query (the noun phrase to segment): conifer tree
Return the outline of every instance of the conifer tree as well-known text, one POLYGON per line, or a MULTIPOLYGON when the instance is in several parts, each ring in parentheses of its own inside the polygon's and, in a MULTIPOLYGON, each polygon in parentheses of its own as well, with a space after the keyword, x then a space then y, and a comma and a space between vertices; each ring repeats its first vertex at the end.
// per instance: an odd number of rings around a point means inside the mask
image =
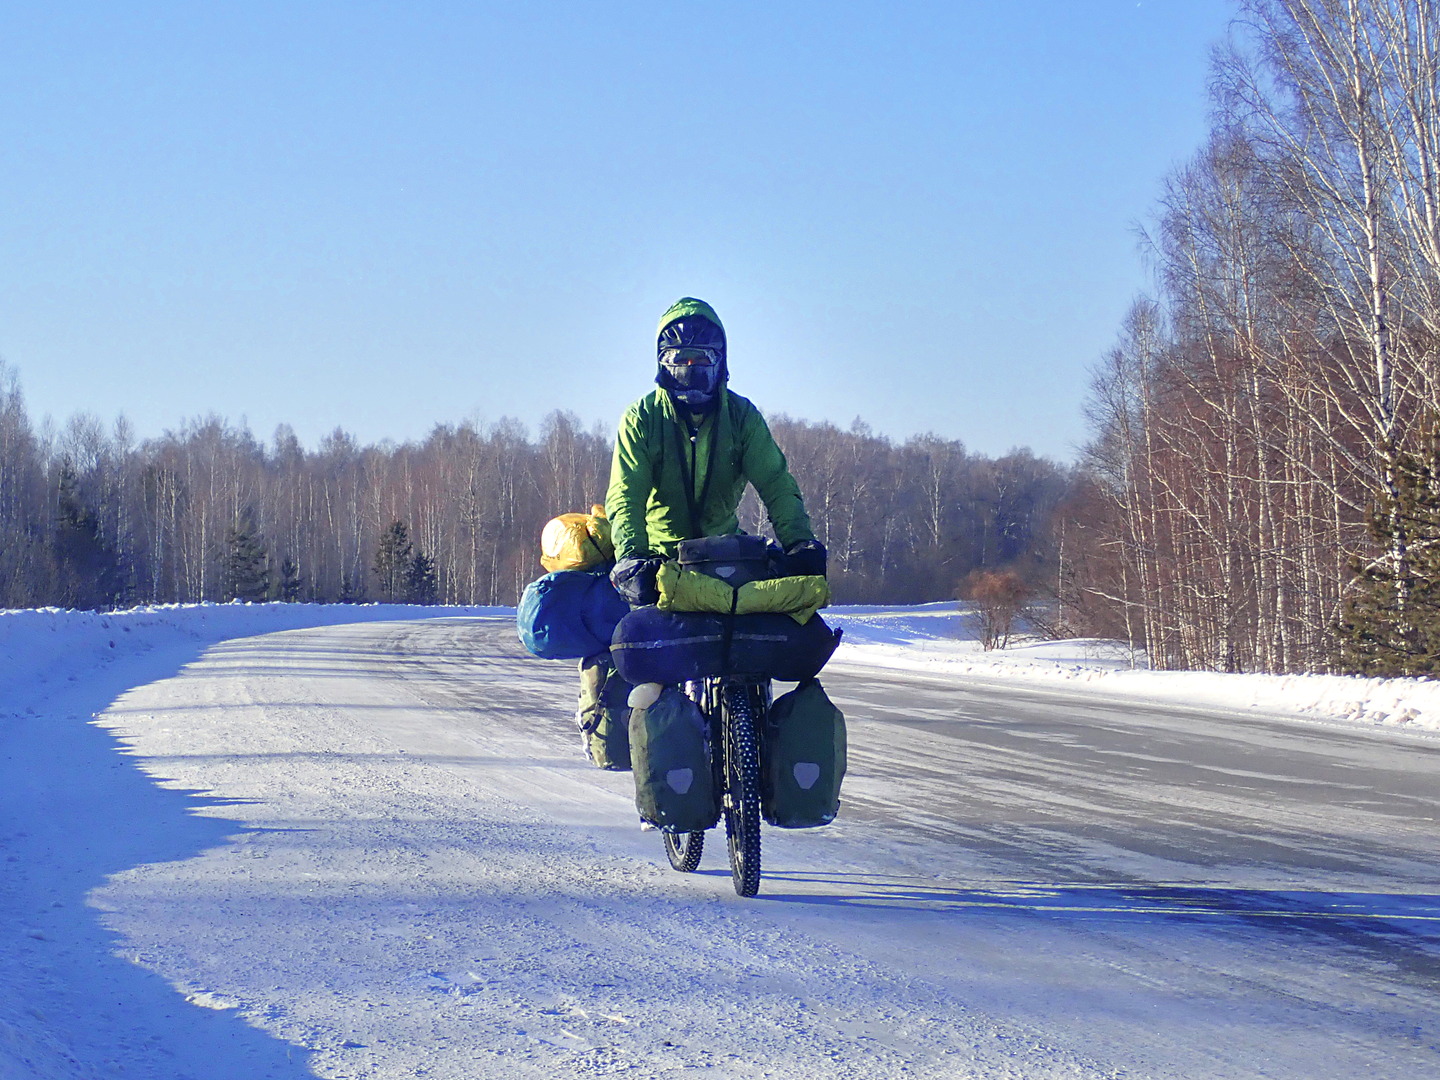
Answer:
POLYGON ((270 587, 269 557, 264 544, 249 521, 245 520, 231 527, 227 540, 227 553, 224 568, 223 599, 256 602, 266 600, 270 587))
POLYGON ((302 590, 302 583, 298 568, 292 558, 287 555, 282 560, 279 573, 273 589, 273 598, 286 603, 293 603, 299 601, 302 590))
POLYGON ((342 572, 340 578, 339 603, 346 604, 364 603, 366 599, 363 578, 357 579, 347 572, 342 572))
POLYGON ((1393 456, 1394 498, 1384 493, 1367 521, 1378 555, 1370 560, 1352 560, 1352 595, 1346 600, 1338 629, 1345 666, 1356 673, 1379 676, 1432 676, 1440 673, 1440 431, 1432 430, 1426 437, 1422 454, 1398 453, 1393 456), (1395 551, 1404 551, 1404 560, 1396 558, 1395 551))
POLYGON ((405 598, 408 585, 407 576, 414 558, 413 547, 408 535, 408 529, 402 521, 396 519, 381 536, 373 566, 373 571, 377 579, 381 599, 387 602, 394 602, 405 598))
POLYGON ((411 604, 432 605, 438 602, 438 578, 434 560, 422 552, 416 552, 407 571, 407 599, 411 604))
POLYGON ((61 465, 58 482, 57 505, 52 547, 62 604, 69 607, 98 609, 113 606, 123 593, 123 577, 117 555, 101 536, 97 516, 80 494, 78 477, 68 460, 61 465))

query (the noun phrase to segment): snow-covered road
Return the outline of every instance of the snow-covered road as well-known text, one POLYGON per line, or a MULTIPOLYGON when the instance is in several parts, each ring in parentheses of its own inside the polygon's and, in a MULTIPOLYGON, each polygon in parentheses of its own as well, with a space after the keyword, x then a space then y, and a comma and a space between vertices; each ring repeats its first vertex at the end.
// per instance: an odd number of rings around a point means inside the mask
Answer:
POLYGON ((524 656, 506 619, 449 619, 312 628, 221 643, 177 671, 156 655, 153 680, 117 696, 92 727, 72 714, 106 695, 103 676, 49 697, 71 716, 23 721, 8 750, 39 756, 27 782, 0 793, 0 809, 27 822, 24 833, 0 836, 12 872, 4 902, 19 935, 0 958, 23 978, 0 993, 0 1062, 32 1061, 35 1076, 202 1078, 765 1077, 1394 1077, 1440 1077, 1440 740, 1420 734, 1107 700, 1100 692, 833 664, 824 681, 849 718, 852 756, 842 820, 826 830, 767 834, 761 899, 738 900, 718 853, 689 878, 665 869, 657 835, 636 828, 629 775, 597 772, 582 760, 570 715, 574 671, 524 656))

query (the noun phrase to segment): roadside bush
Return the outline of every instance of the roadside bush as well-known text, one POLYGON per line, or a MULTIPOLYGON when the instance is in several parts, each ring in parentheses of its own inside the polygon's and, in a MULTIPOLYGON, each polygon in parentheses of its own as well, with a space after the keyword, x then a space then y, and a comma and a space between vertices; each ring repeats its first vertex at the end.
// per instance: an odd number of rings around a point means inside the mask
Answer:
POLYGON ((974 607, 979 624, 983 649, 988 650, 1006 647, 1016 619, 1021 613, 1033 594, 1033 588, 1016 572, 1009 570, 977 571, 972 572, 962 581, 959 592, 959 599, 970 602, 974 607))

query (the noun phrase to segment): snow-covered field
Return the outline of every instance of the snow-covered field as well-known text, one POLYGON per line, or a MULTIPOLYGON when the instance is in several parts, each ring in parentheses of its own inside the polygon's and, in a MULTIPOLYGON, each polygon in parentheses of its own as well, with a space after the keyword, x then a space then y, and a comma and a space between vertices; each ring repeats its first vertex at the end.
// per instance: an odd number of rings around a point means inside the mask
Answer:
POLYGON ((1440 1076, 1433 1002, 1437 981, 1436 795, 1427 786, 1440 707, 1425 683, 1149 673, 1105 643, 1025 644, 1001 654, 981 654, 952 605, 829 612, 847 630, 830 691, 852 719, 852 764, 841 821, 825 830, 767 834, 766 885, 758 902, 734 898, 720 852, 688 879, 664 869, 655 836, 635 829, 629 775, 595 771, 580 760, 567 712, 574 671, 519 655, 505 610, 226 604, 110 613, 0 612, 0 1080, 295 1080, 308 1076, 469 1080, 487 1077, 944 1078, 1163 1077, 1168 1079, 1440 1076))
POLYGON ((1237 674, 1143 670, 1144 655, 1132 658, 1123 643, 1099 640, 1021 641, 1003 651, 983 652, 974 636, 969 616, 958 613, 954 603, 938 603, 911 608, 840 607, 825 613, 828 620, 846 629, 846 644, 838 659, 855 658, 873 664, 907 670, 945 672, 972 678, 1023 680, 1031 684, 1089 684, 1104 693, 1151 701, 1300 714, 1319 718, 1440 731, 1440 680, 1359 678, 1350 676, 1237 674))

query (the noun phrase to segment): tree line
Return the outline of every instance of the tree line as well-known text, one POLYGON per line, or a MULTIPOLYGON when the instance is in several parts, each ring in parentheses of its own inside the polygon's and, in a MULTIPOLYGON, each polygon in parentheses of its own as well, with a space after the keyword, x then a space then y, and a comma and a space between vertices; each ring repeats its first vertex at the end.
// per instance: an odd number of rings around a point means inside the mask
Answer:
MULTIPOLYGON (((603 501, 614 434, 561 411, 547 417, 534 438, 520 423, 438 425, 419 443, 363 445, 339 429, 309 450, 283 425, 268 443, 218 417, 195 420, 157 438, 138 440, 124 419, 110 424, 79 414, 54 431, 37 431, 29 419, 16 373, 0 362, 0 606, 114 607, 146 603, 245 600, 514 604, 525 584, 539 575, 539 532, 550 517, 603 501)), ((1072 470, 1021 450, 994 459, 969 453, 961 442, 926 435, 896 443, 857 422, 848 429, 776 416, 770 423, 801 487, 817 531, 830 549, 836 596, 843 602, 906 603, 954 597, 958 583, 976 569, 1010 566, 1041 586, 1056 578, 1055 512, 1072 488, 1072 470)), ((764 533, 765 516, 752 491, 741 509, 743 527, 764 533)))
POLYGON ((1419 672, 1436 663, 1422 624, 1436 615, 1422 602, 1440 518, 1415 515, 1434 503, 1435 443, 1440 315, 1440 8, 1422 0, 1243 0, 1231 39, 1216 51, 1212 68, 1212 131, 1196 157, 1170 175, 1147 246, 1157 271, 1156 295, 1138 300, 1095 376, 1087 408, 1094 436, 1066 518, 1075 538, 1061 572, 1080 626, 1145 644, 1156 666, 1222 670, 1419 672))
MULTIPOLYGON (((1440 667, 1440 6, 1417 0, 1241 0, 1233 35, 1213 56, 1210 135, 1194 157, 1170 175, 1145 245, 1156 272, 1154 295, 1138 298, 1095 374, 1085 408, 1093 435, 1076 470, 1018 451, 991 459, 935 435, 896 441, 867 428, 771 417, 830 558, 838 601, 905 604, 962 594, 991 599, 986 638, 1003 644, 1014 614, 1033 596, 1049 602, 1028 612, 1054 633, 1125 638, 1162 668, 1434 674, 1440 667)), ((16 378, 0 364, 0 606, 84 606, 245 598, 510 604, 537 573, 538 531, 549 517, 603 498, 612 435, 557 412, 533 436, 519 423, 439 425, 420 443, 363 445, 339 429, 308 450, 283 426, 268 444, 214 416, 143 441, 126 425, 78 415, 58 431, 35 431, 16 378)), ((763 532, 764 514, 751 493, 741 523, 763 532)))

